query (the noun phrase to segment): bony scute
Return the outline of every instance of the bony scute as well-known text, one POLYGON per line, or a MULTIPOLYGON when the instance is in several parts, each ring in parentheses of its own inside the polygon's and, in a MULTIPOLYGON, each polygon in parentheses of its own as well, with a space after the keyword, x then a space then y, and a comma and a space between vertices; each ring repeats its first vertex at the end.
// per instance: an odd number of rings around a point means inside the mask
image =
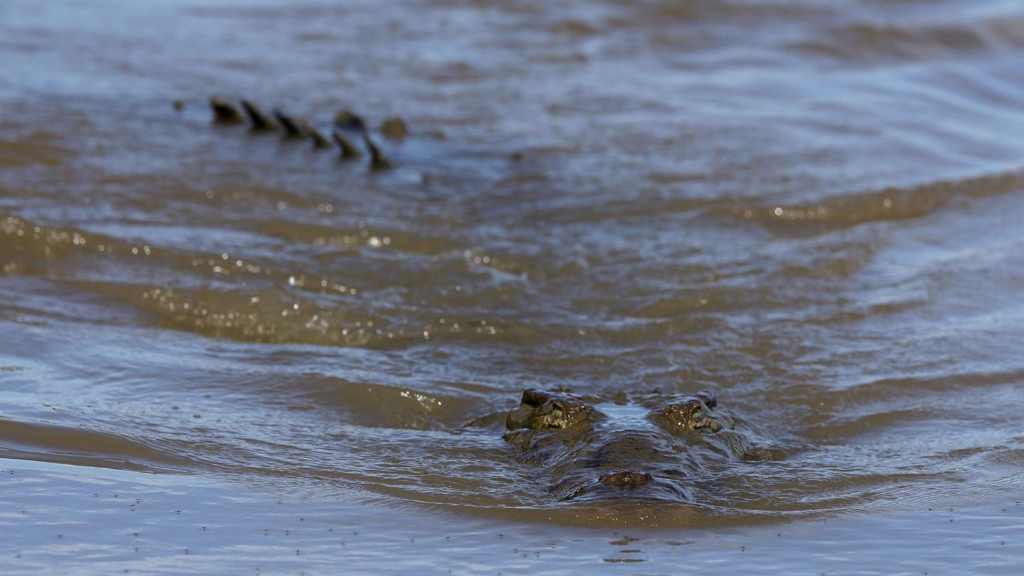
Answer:
MULTIPOLYGON (((247 124, 253 133, 280 133, 283 138, 294 140, 309 140, 315 150, 339 149, 341 160, 353 160, 368 154, 370 168, 375 171, 384 171, 393 168, 395 164, 391 157, 369 131, 365 119, 349 110, 343 110, 335 116, 329 138, 312 122, 303 117, 291 115, 278 108, 269 113, 252 101, 245 99, 233 100, 218 96, 211 96, 209 100, 214 124, 235 125, 247 124)), ((381 134, 392 139, 402 139, 408 132, 404 122, 398 118, 390 118, 382 125, 381 134)))

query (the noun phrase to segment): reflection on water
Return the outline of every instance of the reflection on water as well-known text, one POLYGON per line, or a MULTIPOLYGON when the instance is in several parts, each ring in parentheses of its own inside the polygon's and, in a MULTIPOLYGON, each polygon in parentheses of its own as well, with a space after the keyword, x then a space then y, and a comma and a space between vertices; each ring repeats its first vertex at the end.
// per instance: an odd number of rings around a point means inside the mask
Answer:
POLYGON ((1019 430, 1022 325, 1024 170, 1023 12, 1007 2, 599 1, 561 6, 540 2, 303 3, 180 0, 141 4, 114 0, 90 7, 11 0, 0 7, 0 198, 0 457, 154 473, 201 475, 307 498, 439 511, 481 521, 634 526, 741 526, 854 512, 917 510, 934 502, 987 503, 1019 490, 1024 439, 1019 430), (718 469, 694 505, 586 509, 557 501, 493 428, 466 424, 511 409, 527 387, 599 395, 715 391, 721 402, 781 445, 801 446, 779 459, 718 469), (337 111, 354 109, 395 166, 386 171, 278 134, 213 123, 207 100, 212 93, 281 108, 329 134, 337 111), (408 125, 408 135, 384 134, 383 122, 397 116, 408 125))

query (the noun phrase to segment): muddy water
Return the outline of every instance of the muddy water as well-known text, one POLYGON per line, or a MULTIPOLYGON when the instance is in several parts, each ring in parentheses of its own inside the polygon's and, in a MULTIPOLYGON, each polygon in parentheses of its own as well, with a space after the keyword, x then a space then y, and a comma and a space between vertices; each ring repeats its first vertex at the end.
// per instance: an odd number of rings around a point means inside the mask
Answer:
POLYGON ((1024 8, 1009 1, 820 1, 511 3, 218 1, 47 3, 7 0, 0 7, 0 432, 3 531, 16 534, 0 550, 27 573, 69 562, 79 570, 224 571, 325 571, 341 562, 370 572, 387 558, 396 572, 620 568, 623 562, 669 571, 683 556, 697 566, 726 560, 746 572, 772 561, 802 572, 851 569, 836 558, 858 558, 885 572, 946 567, 1011 572, 1023 554, 1019 501, 1023 495, 1024 263, 1024 8), (691 503, 619 499, 582 505, 552 497, 549 477, 501 439, 501 427, 466 424, 515 407, 524 388, 563 388, 598 396, 715 391, 721 407, 756 427, 773 459, 719 463, 702 469, 691 503), (395 166, 383 172, 294 140, 211 123, 210 94, 281 107, 326 130, 343 107, 361 113, 395 166), (346 548, 318 532, 286 529, 302 517, 328 529, 381 535, 346 548), (971 510, 963 532, 936 522, 931 510, 971 510), (410 126, 405 138, 387 138, 376 129, 394 115, 410 126), (192 547, 192 562, 178 549, 216 522, 226 529, 192 547), (459 545, 400 546, 438 533, 459 545), (130 546, 123 535, 147 529, 150 546, 130 546), (296 536, 290 542, 258 540, 265 529, 296 536), (145 501, 175 508, 145 517, 145 501), (134 508, 112 499, 119 492, 140 500, 134 508))

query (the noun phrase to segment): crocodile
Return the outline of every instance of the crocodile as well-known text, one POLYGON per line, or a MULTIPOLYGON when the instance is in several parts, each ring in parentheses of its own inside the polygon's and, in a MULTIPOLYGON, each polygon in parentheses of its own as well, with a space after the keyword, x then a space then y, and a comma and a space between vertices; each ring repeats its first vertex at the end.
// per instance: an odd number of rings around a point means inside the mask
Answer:
POLYGON ((542 479, 550 493, 562 501, 603 499, 607 497, 696 503, 695 489, 706 484, 710 470, 736 461, 771 459, 773 455, 754 441, 759 435, 755 429, 739 418, 719 409, 715 395, 708 390, 689 395, 666 395, 659 392, 631 397, 621 394, 606 397, 580 396, 565 392, 529 389, 523 393, 520 405, 505 416, 505 440, 516 449, 520 460, 544 472, 542 479))
MULTIPOLYGON (((343 110, 336 116, 331 136, 334 143, 305 118, 289 115, 277 107, 269 114, 252 101, 240 99, 237 105, 230 100, 213 95, 209 100, 213 116, 213 122, 219 124, 243 124, 247 122, 252 132, 283 132, 283 137, 290 139, 310 139, 315 149, 330 149, 337 143, 342 160, 350 160, 363 156, 363 151, 352 139, 361 140, 370 158, 370 167, 374 170, 385 170, 393 167, 393 163, 381 146, 374 140, 363 118, 348 110, 343 110)), ((382 123, 380 133, 386 137, 395 139, 404 137, 407 131, 404 121, 397 117, 387 119, 382 123)))

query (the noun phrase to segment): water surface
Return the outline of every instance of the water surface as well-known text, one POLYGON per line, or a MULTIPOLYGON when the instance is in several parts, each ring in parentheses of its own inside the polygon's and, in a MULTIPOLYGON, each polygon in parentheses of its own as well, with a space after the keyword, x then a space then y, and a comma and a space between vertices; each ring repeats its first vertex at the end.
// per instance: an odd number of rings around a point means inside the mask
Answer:
MULTIPOLYGON (((485 534, 539 534, 563 547, 567 562, 601 562, 611 533, 624 527, 653 542, 679 542, 642 558, 654 571, 728 533, 755 540, 786 525, 813 543, 819 522, 840 517, 859 536, 830 544, 837 556, 875 548, 878 571, 896 567, 895 539, 959 550, 965 571, 1012 571, 1020 520, 1005 520, 1022 497, 1024 289, 1024 11, 1007 1, 600 1, 581 3, 212 1, 49 3, 7 0, 0 13, 0 415, 0 454, 10 472, 2 499, 11 511, 51 494, 64 522, 91 522, 74 497, 80 478, 161 486, 218 510, 225 523, 249 527, 283 494, 301 515, 340 509, 352 528, 414 539, 439 521, 467 541, 485 534), (542 470, 524 464, 496 427, 466 427, 477 418, 512 409, 524 388, 564 388, 595 395, 715 391, 722 406, 759 427, 780 449, 780 458, 714 468, 695 504, 619 502, 584 507, 553 499, 542 470), (281 107, 326 128, 343 107, 362 113, 396 166, 385 172, 273 135, 213 124, 206 100, 212 93, 281 107), (928 532, 928 509, 969 509, 991 549, 965 545, 956 531, 928 532), (405 139, 387 139, 375 130, 394 115, 411 127, 405 139), (418 521, 389 532, 403 510, 418 521)), ((3 516, 4 530, 20 532, 3 553, 29 554, 53 536, 45 521, 3 516)), ((506 564, 482 550, 459 570, 537 570, 537 565, 506 564)), ((452 568, 410 550, 398 553, 397 571, 452 568)), ((121 565, 96 549, 81 565, 101 573, 121 565)), ((241 543, 218 558, 227 571, 250 552, 241 543)), ((152 556, 147 570, 200 570, 152 556)), ((752 554, 731 559, 737 569, 764 568, 752 554)), ((822 572, 822 557, 810 556, 793 570, 822 572)), ((73 559, 56 553, 25 571, 73 559)), ((347 553, 333 547, 316 568, 347 553)))

